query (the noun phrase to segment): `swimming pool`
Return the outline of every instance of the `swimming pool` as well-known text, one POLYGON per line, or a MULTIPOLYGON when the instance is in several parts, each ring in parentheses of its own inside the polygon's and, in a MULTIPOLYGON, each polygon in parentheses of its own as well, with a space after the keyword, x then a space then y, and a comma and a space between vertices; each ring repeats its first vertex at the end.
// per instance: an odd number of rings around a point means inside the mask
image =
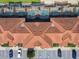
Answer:
POLYGON ((36 11, 32 10, 27 12, 27 16, 35 16, 35 12, 36 11))
POLYGON ((49 14, 48 10, 40 10, 40 14, 43 16, 48 16, 49 14))

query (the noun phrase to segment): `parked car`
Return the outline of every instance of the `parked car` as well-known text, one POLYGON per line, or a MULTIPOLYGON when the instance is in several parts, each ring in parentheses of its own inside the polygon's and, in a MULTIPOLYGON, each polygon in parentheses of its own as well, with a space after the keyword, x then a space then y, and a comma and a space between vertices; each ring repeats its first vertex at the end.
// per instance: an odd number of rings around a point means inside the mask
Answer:
POLYGON ((61 49, 58 49, 58 57, 62 58, 60 57, 62 57, 62 53, 61 49))
POLYGON ((20 47, 18 50, 18 58, 21 58, 22 54, 22 49, 20 47))
POLYGON ((75 59, 76 59, 77 55, 76 50, 74 48, 72 51, 72 58, 75 59))
POLYGON ((9 51, 9 58, 13 58, 13 50, 11 48, 9 51))

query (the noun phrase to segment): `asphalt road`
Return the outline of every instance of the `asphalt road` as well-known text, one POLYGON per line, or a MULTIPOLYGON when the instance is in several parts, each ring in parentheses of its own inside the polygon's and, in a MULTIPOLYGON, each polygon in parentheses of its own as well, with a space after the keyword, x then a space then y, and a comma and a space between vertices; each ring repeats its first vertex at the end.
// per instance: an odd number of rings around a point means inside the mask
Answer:
MULTIPOLYGON (((60 58, 57 56, 57 48, 56 50, 52 50, 42 49, 37 49, 35 53, 35 55, 34 59, 74 59, 72 57, 72 50, 62 50, 62 57, 60 58)), ((22 49, 22 54, 21 58, 18 58, 17 54, 18 56, 18 50, 17 52, 18 49, 17 47, 17 49, 13 49, 13 58, 10 58, 13 59, 28 59, 26 53, 27 55, 27 49, 22 49)), ((12 48, 7 48, 5 49, 0 49, 0 59, 10 59, 9 57, 9 50, 12 48)), ((77 48, 76 52, 77 50, 77 59, 79 59, 79 50, 77 48)))

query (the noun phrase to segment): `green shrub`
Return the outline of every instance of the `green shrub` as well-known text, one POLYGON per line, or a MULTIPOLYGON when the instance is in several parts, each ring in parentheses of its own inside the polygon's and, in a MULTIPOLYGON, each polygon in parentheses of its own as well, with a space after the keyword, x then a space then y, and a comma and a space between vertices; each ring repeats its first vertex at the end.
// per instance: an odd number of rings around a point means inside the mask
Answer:
POLYGON ((3 43, 5 44, 1 45, 3 47, 9 47, 9 43, 3 43))
POLYGON ((75 47, 76 45, 72 43, 68 43, 68 47, 75 47))
POLYGON ((59 44, 57 43, 53 43, 53 47, 59 47, 59 44))

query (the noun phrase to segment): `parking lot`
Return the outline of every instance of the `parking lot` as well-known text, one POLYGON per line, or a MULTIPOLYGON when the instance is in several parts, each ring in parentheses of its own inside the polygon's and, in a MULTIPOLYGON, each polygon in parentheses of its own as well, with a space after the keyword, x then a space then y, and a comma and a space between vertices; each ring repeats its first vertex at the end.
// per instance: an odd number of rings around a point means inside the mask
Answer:
MULTIPOLYGON (((68 48, 70 49, 61 49, 62 53, 62 57, 60 57, 62 58, 58 57, 57 52, 57 48, 53 49, 55 48, 50 48, 52 49, 35 49, 35 55, 34 59, 73 59, 72 56, 72 49, 68 48)), ((22 50, 22 54, 21 58, 18 58, 18 48, 1 48, 0 51, 0 59, 10 59, 9 53, 9 50, 12 49, 13 49, 13 58, 11 58, 12 59, 28 59, 27 56, 27 49, 25 48, 21 48, 22 50)), ((79 49, 76 49, 75 47, 75 49, 77 53, 77 58, 75 59, 79 59, 79 49)))

